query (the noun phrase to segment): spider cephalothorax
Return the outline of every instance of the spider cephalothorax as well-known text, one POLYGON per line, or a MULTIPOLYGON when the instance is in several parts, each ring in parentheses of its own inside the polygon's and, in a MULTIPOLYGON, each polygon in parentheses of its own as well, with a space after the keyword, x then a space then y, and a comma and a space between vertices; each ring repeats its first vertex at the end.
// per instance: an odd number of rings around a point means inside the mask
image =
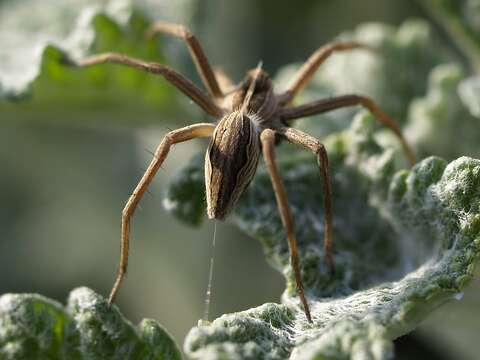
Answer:
POLYGON ((261 152, 272 181, 280 216, 286 232, 290 253, 290 261, 293 268, 299 296, 302 302, 307 320, 312 321, 308 303, 304 294, 293 222, 282 180, 275 162, 275 146, 280 138, 311 151, 317 158, 324 191, 325 224, 324 231, 324 247, 327 264, 333 272, 332 243, 333 245, 331 190, 327 151, 319 140, 290 126, 292 120, 348 106, 360 105, 366 108, 381 122, 388 127, 397 135, 410 162, 414 163, 414 155, 396 123, 369 98, 353 94, 323 99, 298 106, 290 105, 300 91, 304 88, 320 65, 334 52, 355 49, 373 50, 368 46, 354 42, 335 42, 320 48, 299 68, 284 92, 275 95, 271 78, 259 67, 248 72, 244 80, 232 90, 232 82, 222 73, 212 69, 196 37, 183 26, 157 21, 149 31, 149 35, 164 32, 184 39, 208 93, 206 93, 176 71, 162 64, 147 62, 115 53, 100 54, 80 61, 78 66, 86 66, 107 62, 111 62, 133 67, 162 76, 195 102, 209 115, 215 119, 212 123, 199 123, 169 132, 160 143, 148 168, 128 200, 122 213, 121 250, 120 268, 108 302, 113 302, 125 276, 128 262, 130 220, 140 200, 154 176, 167 156, 172 145, 198 137, 211 137, 205 160, 207 211, 209 218, 223 219, 233 207, 254 176, 261 152))
POLYGON ((273 91, 273 84, 268 74, 260 68, 256 69, 250 70, 245 78, 240 84, 239 89, 233 92, 230 96, 226 97, 226 102, 225 104, 231 111, 238 110, 245 106, 244 112, 255 115, 256 121, 262 122, 270 120, 277 108, 277 99, 273 91), (251 98, 246 100, 249 89, 251 89, 251 98), (231 103, 227 103, 229 99, 231 99, 231 103))

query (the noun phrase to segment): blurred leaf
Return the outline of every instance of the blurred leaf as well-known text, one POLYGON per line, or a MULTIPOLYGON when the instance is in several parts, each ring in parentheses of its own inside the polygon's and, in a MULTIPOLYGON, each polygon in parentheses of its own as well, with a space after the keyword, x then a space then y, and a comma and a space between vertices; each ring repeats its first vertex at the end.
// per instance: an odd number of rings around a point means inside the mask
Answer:
POLYGON ((408 122, 405 131, 407 138, 414 144, 421 155, 435 154, 450 159, 467 154, 471 156, 480 157, 480 150, 478 146, 480 139, 480 134, 478 130, 480 125, 480 96, 479 77, 466 78, 463 69, 457 64, 445 64, 435 68, 429 75, 428 88, 426 95, 413 101, 410 107, 408 122))
POLYGON ((450 34, 453 40, 466 54, 478 72, 480 69, 480 0, 419 0, 419 3, 423 5, 445 28, 450 34))
MULTIPOLYGON (((158 40, 147 40, 144 33, 152 20, 133 8, 131 2, 123 0, 96 1, 96 6, 85 7, 86 3, 70 0, 61 6, 53 4, 37 8, 33 6, 29 11, 38 11, 39 15, 34 24, 26 25, 25 20, 27 4, 14 5, 9 2, 0 5, 0 25, 3 19, 8 19, 0 27, 0 110, 5 116, 10 114, 20 120, 23 115, 55 109, 66 119, 84 121, 90 112, 100 109, 111 108, 110 117, 115 117, 115 121, 128 119, 129 123, 157 120, 159 114, 165 117, 179 118, 186 113, 179 104, 190 104, 187 100, 177 95, 178 91, 160 77, 123 66, 108 64, 78 70, 66 64, 65 59, 79 59, 89 54, 113 51, 152 61, 167 62, 163 53, 157 48, 158 40), (32 101, 12 104, 1 99, 16 100, 34 96, 32 101), (53 18, 63 20, 50 27, 53 18)), ((195 105, 185 106, 196 110, 195 105)))
POLYGON ((330 137, 325 141, 330 152, 334 194, 334 225, 336 273, 332 278, 325 265, 322 243, 323 231, 322 186, 313 156, 287 149, 294 145, 282 144, 279 161, 295 222, 303 276, 314 320, 314 325, 308 324, 295 292, 295 282, 289 263, 288 248, 268 175, 262 166, 231 218, 240 228, 261 241, 270 262, 285 274, 287 287, 283 297, 283 305, 267 304, 239 313, 224 315, 210 324, 193 328, 186 339, 185 349, 192 358, 267 359, 359 358, 384 359, 392 356, 392 340, 414 329, 427 314, 444 302, 456 297, 472 275, 474 264, 480 253, 480 161, 465 157, 448 164, 441 159, 432 157, 422 161, 410 171, 395 171, 395 155, 392 148, 380 146, 375 140, 374 118, 364 113, 359 115, 350 130, 330 137))
POLYGON ((78 288, 71 292, 66 309, 56 302, 35 294, 7 294, 0 297, 0 358, 5 359, 108 359, 167 359, 176 360, 181 359, 180 351, 168 333, 155 320, 145 319, 136 327, 123 317, 115 306, 109 306, 105 300, 88 288, 78 288))
POLYGON ((463 80, 458 87, 458 94, 461 100, 464 105, 469 111, 470 115, 479 119, 480 119, 480 76, 473 76, 463 80))

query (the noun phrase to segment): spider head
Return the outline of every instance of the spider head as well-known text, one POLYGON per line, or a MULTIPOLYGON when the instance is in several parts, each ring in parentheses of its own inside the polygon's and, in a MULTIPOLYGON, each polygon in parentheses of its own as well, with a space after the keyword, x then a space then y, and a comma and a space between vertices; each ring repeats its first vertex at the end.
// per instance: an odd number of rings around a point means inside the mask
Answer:
POLYGON ((239 85, 238 89, 233 96, 232 103, 232 109, 240 109, 244 105, 245 99, 253 81, 254 83, 253 92, 251 98, 248 102, 247 108, 247 112, 253 113, 257 113, 264 104, 273 98, 273 84, 269 75, 269 74, 260 68, 249 70, 239 85))
POLYGON ((220 120, 215 130, 206 154, 205 163, 205 174, 207 209, 209 219, 223 219, 234 207, 240 196, 247 187, 255 174, 261 150, 258 126, 252 116, 239 111, 233 111, 220 120))

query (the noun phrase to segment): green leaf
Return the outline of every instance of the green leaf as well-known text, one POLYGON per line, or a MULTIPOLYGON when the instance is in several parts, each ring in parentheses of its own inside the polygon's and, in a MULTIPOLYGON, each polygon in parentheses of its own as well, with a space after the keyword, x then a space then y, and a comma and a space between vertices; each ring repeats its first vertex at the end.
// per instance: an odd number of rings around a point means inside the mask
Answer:
POLYGON ((155 320, 145 319, 136 327, 123 317, 115 305, 110 307, 103 298, 87 288, 77 288, 71 292, 66 309, 57 302, 36 294, 7 294, 0 297, 0 359, 35 359, 39 360, 68 359, 145 359, 180 360, 182 355, 169 334, 155 320))
POLYGON ((109 117, 117 121, 139 122, 158 121, 158 114, 174 119, 186 116, 184 108, 198 110, 193 106, 178 106, 189 102, 172 86, 160 77, 123 66, 107 64, 81 69, 72 67, 69 63, 91 54, 105 52, 118 52, 147 60, 168 63, 164 51, 159 48, 159 42, 164 42, 165 38, 148 40, 144 34, 152 20, 133 8, 131 1, 115 0, 100 2, 105 5, 85 6, 92 2, 70 0, 61 5, 54 3, 42 5, 42 9, 38 9, 27 1, 14 5, 8 2, 0 5, 0 95, 0 112, 20 120, 24 117, 31 120, 33 113, 57 109, 60 118, 84 122, 93 113, 99 109, 110 108, 109 117), (38 19, 28 27, 24 25, 25 13, 38 10, 38 19), (20 103, 7 101, 27 99, 31 101, 20 103))
POLYGON ((419 3, 423 5, 444 27, 449 33, 453 40, 464 52, 478 72, 480 69, 480 0, 419 0, 419 3))
POLYGON ((466 77, 462 68, 457 64, 442 64, 433 69, 429 76, 428 87, 426 95, 413 101, 410 107, 409 117, 405 131, 407 137, 416 147, 421 156, 433 154, 449 159, 453 159, 465 154, 479 158, 480 152, 478 145, 480 141, 480 134, 478 130, 480 125, 480 89, 478 77, 466 77))
POLYGON ((427 314, 445 301, 455 298, 472 275, 474 264, 480 253, 480 161, 465 157, 448 164, 435 156, 423 160, 411 170, 396 171, 394 148, 379 145, 375 139, 374 120, 369 114, 358 114, 351 130, 330 137, 325 141, 330 153, 334 195, 334 226, 336 274, 331 277, 326 266, 322 247, 323 231, 322 186, 315 161, 311 154, 289 150, 290 144, 280 145, 279 163, 295 221, 303 277, 314 320, 314 325, 308 324, 295 292, 295 282, 289 263, 287 242, 279 217, 268 174, 262 166, 237 207, 232 220, 242 229, 263 243, 268 260, 285 274, 287 287, 282 299, 283 304, 267 304, 239 313, 224 315, 211 323, 193 328, 186 339, 185 350, 191 358, 268 359, 359 358, 386 359, 392 354, 392 340, 414 329, 427 314))
POLYGON ((473 76, 463 80, 458 87, 458 94, 461 100, 464 105, 469 111, 470 115, 480 120, 480 76, 473 76))

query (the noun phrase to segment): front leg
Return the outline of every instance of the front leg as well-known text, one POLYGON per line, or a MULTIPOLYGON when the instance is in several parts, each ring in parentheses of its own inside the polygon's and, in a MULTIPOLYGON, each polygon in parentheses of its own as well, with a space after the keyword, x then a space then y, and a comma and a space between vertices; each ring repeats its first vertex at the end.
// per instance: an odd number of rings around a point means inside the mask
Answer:
POLYGON ((197 104, 208 114, 216 118, 221 118, 223 115, 223 110, 217 106, 215 102, 193 83, 178 72, 167 66, 159 63, 149 62, 131 57, 122 54, 109 52, 95 55, 83 59, 76 63, 75 66, 84 67, 106 63, 113 63, 130 67, 143 71, 162 76, 197 104))
POLYGON ((203 82, 212 96, 216 98, 223 98, 223 94, 218 82, 214 71, 208 60, 208 59, 200 43, 192 32, 184 26, 163 21, 156 21, 151 26, 147 32, 148 37, 152 37, 158 33, 166 33, 180 38, 184 40, 186 44, 200 76, 203 82))
POLYGON ((277 130, 277 132, 285 137, 290 142, 301 146, 314 153, 317 157, 317 161, 322 179, 323 183, 324 197, 324 205, 325 213, 324 224, 325 228, 324 235, 324 249, 326 262, 332 274, 335 270, 332 252, 333 250, 333 224, 332 195, 332 189, 329 171, 329 162, 327 152, 325 148, 321 142, 312 136, 306 133, 296 129, 288 127, 284 127, 277 130))
POLYGON ((308 321, 312 323, 312 320, 308 303, 305 297, 301 274, 293 220, 288 203, 286 192, 275 161, 275 132, 269 128, 262 131, 260 136, 264 158, 270 175, 279 211, 287 236, 290 254, 290 261, 295 275, 297 291, 303 304, 305 314, 308 321))
POLYGON ((215 124, 205 123, 199 123, 169 132, 164 138, 156 150, 153 159, 138 184, 129 198, 122 212, 121 239, 121 248, 120 263, 116 279, 108 300, 109 304, 113 303, 124 279, 127 271, 129 249, 129 239, 130 221, 139 202, 158 170, 169 153, 170 148, 173 144, 199 137, 206 137, 211 136, 215 128, 215 124))

